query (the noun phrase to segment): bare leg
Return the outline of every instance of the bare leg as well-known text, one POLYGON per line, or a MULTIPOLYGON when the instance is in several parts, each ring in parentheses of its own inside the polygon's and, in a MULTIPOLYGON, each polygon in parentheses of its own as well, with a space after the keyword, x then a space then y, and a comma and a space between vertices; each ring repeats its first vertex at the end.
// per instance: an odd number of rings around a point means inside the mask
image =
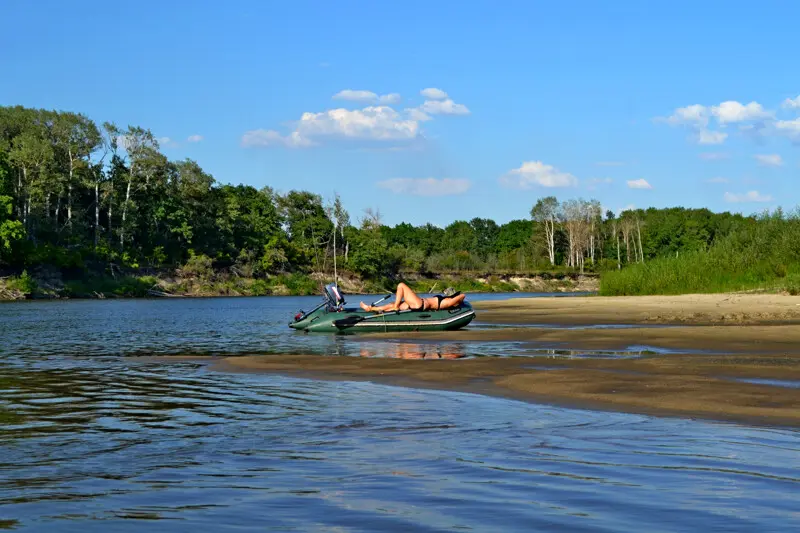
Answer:
MULTIPOLYGON (((360 306, 363 310, 371 312, 382 312, 391 310, 395 310, 395 303, 387 304, 380 306, 372 306, 361 302, 360 306)), ((402 302, 399 307, 399 310, 405 310, 409 309, 408 303, 402 302)))
POLYGON ((412 308, 416 309, 422 306, 422 299, 407 285, 401 282, 398 285, 394 302, 383 306, 371 306, 361 302, 360 307, 366 311, 371 311, 406 310, 412 308))
POLYGON ((407 285, 402 282, 398 284, 396 296, 394 304, 396 308, 400 308, 400 303, 404 301, 407 305, 407 308, 412 308, 416 309, 422 306, 422 299, 407 285))

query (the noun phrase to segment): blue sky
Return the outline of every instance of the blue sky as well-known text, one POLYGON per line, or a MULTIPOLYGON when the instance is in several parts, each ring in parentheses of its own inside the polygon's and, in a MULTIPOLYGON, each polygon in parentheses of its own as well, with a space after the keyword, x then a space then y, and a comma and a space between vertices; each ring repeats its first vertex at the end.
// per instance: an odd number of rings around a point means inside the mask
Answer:
POLYGON ((3 4, 4 31, 0 35, 0 103, 86 112, 94 120, 145 126, 164 141, 162 149, 171 159, 194 158, 219 181, 272 187, 277 190, 306 189, 330 198, 337 190, 355 220, 366 207, 379 208, 386 223, 446 224, 457 218, 490 217, 499 222, 526 217, 538 196, 598 198, 606 208, 688 206, 749 213, 779 206, 794 208, 800 201, 798 144, 800 137, 800 76, 794 46, 800 4, 788 1, 552 2, 427 2, 191 1, 116 3, 6 0, 3 4))

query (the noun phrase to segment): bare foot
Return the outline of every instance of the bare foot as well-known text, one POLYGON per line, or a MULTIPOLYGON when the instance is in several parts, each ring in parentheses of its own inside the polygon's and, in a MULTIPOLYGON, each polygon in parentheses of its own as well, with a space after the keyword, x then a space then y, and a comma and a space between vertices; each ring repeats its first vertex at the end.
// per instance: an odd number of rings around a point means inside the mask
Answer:
POLYGON ((363 310, 368 312, 372 311, 372 307, 371 306, 366 304, 362 301, 361 303, 360 301, 360 306, 363 310))

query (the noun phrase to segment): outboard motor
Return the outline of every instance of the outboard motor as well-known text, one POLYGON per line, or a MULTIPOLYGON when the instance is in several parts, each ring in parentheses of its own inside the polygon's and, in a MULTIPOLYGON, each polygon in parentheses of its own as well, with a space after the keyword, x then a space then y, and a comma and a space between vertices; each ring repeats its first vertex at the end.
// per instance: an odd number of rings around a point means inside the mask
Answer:
POLYGON ((344 311, 345 299, 341 291, 335 283, 327 284, 323 289, 323 301, 308 313, 302 310, 294 316, 294 320, 288 325, 294 329, 305 330, 311 324, 318 320, 324 315, 330 313, 339 313, 344 311))
POLYGON ((340 311, 346 303, 343 295, 338 287, 334 282, 330 284, 326 285, 324 289, 325 295, 329 303, 330 309, 332 311, 340 311))

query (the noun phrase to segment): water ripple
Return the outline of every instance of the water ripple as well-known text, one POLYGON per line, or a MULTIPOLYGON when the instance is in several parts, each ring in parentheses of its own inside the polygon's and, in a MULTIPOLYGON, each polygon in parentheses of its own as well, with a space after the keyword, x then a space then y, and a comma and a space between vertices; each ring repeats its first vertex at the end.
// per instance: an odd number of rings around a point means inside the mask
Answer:
POLYGON ((467 394, 390 387, 361 382, 314 381, 276 376, 217 373, 194 361, 164 362, 119 356, 141 354, 309 353, 373 357, 460 357, 509 355, 557 357, 636 357, 648 347, 632 347, 626 354, 541 351, 526 343, 392 343, 346 337, 302 335, 287 331, 285 318, 317 298, 242 299, 28 303, 0 307, 0 525, 0 530, 139 531, 145 524, 166 532, 202 530, 340 531, 785 531, 800 528, 800 433, 796 430, 555 408, 467 394))
POLYGON ((142 520, 159 521, 161 531, 183 531, 189 527, 317 531, 440 531, 457 529, 519 531, 535 529, 574 531, 784 530, 797 516, 800 477, 796 468, 800 445, 796 431, 553 408, 464 394, 414 390, 363 383, 321 382, 264 375, 232 375, 210 372, 200 363, 141 363, 118 359, 113 363, 72 362, 57 368, 21 368, 17 365, 0 365, 1 413, 14 414, 0 425, 0 515, 13 519, 13 527, 102 529, 133 530, 142 520))

